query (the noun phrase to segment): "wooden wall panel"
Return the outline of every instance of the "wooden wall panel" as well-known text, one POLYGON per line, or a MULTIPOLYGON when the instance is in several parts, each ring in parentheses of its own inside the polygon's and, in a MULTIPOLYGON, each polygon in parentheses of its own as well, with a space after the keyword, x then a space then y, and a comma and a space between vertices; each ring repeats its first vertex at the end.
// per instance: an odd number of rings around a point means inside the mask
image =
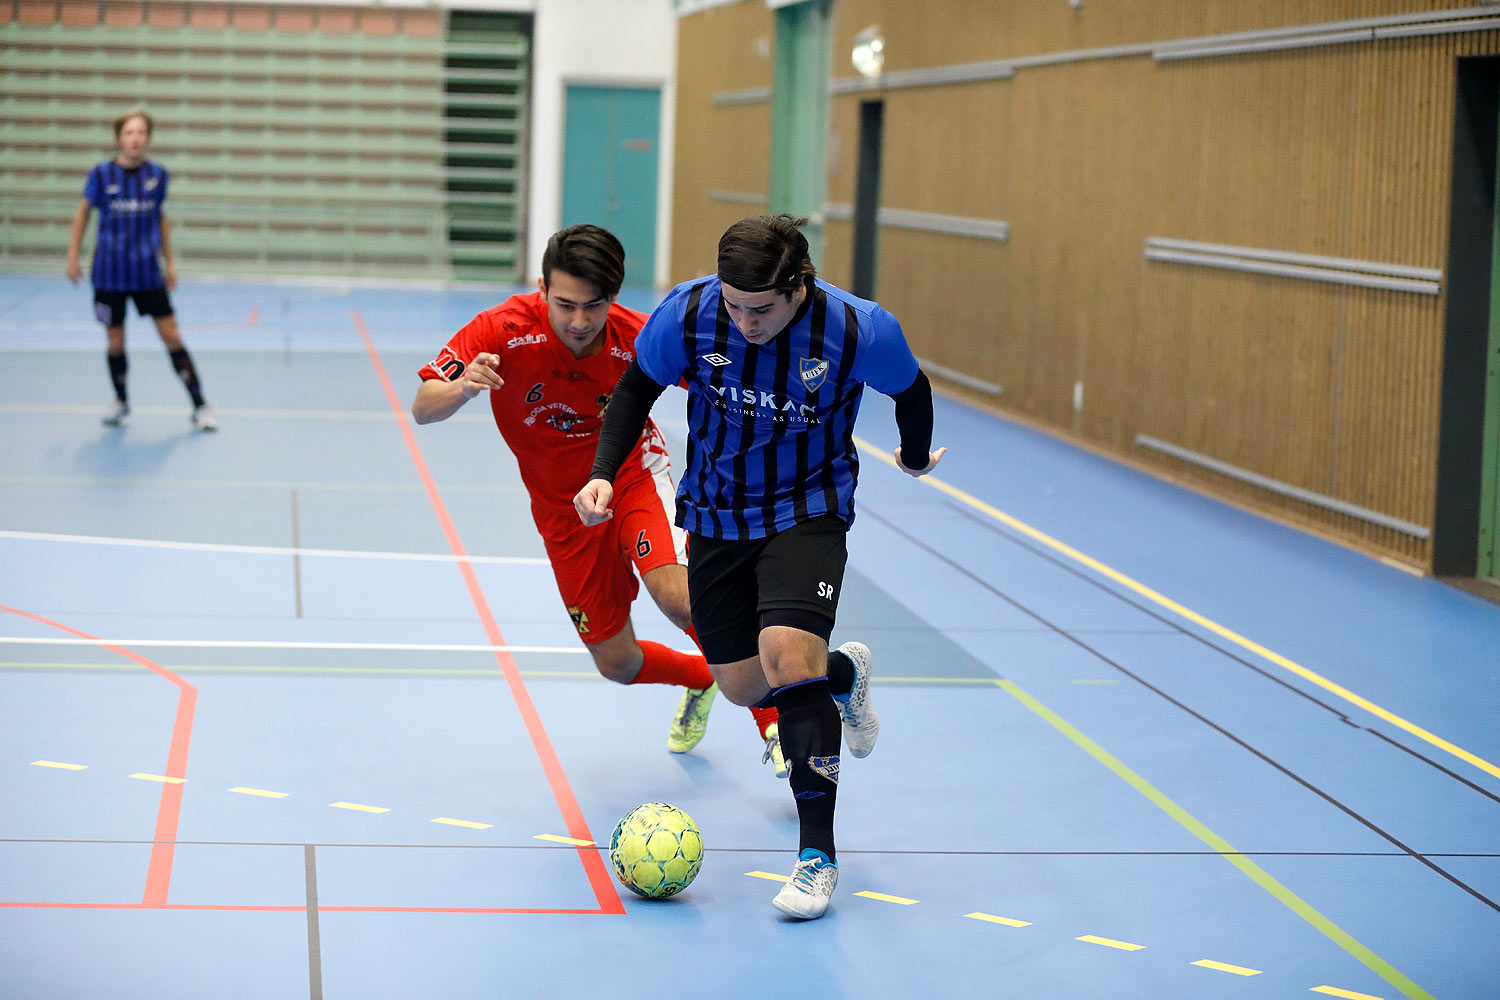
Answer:
MULTIPOLYGON (((920 356, 1002 386, 999 408, 1228 499, 1419 566, 1430 562, 1430 544, 1412 535, 1277 495, 1140 447, 1135 436, 1147 434, 1279 481, 1425 527, 1432 524, 1445 297, 1146 260, 1145 240, 1153 236, 1446 270, 1455 57, 1500 53, 1500 33, 1483 31, 1157 63, 1146 54, 1019 69, 1012 79, 835 94, 830 105, 829 201, 852 204, 859 102, 878 98, 886 102, 882 207, 1006 221, 1011 235, 1006 243, 882 227, 877 297, 900 318, 920 356), (1073 388, 1081 381, 1084 407, 1074 411, 1073 388)), ((1121 0, 1072 8, 1060 2, 840 0, 835 4, 833 77, 848 79, 851 38, 867 24, 882 26, 890 71, 1412 12, 1409 0, 1225 0, 1121 0)), ((823 273, 837 283, 849 280, 852 226, 828 222, 823 273)), ((1466 9, 1469 0, 1440 0, 1418 9, 1466 9)))
POLYGON ((715 95, 770 87, 774 63, 775 15, 761 3, 740 3, 710 9, 679 19, 676 126, 670 281, 677 283, 714 270, 718 237, 732 222, 758 211, 757 206, 716 201, 709 196, 712 191, 766 195, 769 182, 771 134, 771 103, 715 104, 715 95))

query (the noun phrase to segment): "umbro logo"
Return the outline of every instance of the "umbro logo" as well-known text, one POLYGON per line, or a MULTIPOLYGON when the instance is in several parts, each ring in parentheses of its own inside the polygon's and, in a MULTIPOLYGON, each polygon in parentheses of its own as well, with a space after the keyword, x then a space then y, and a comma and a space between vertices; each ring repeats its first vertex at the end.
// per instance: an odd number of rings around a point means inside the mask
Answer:
POLYGON ((731 364, 731 359, 720 354, 716 353, 702 355, 702 359, 708 362, 715 367, 722 367, 731 364))

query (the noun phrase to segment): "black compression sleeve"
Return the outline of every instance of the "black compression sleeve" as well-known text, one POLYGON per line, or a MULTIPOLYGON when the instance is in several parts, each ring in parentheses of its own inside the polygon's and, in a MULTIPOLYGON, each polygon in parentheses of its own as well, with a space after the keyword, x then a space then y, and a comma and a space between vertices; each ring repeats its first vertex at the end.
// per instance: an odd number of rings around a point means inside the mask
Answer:
POLYGON ((590 479, 604 479, 612 482, 619 468, 639 439, 653 404, 666 389, 656 382, 641 369, 634 359, 630 365, 619 379, 611 395, 601 430, 590 479))
POLYGON ((933 414, 931 384, 925 373, 919 370, 917 377, 908 388, 892 397, 895 401, 895 415, 901 441, 902 464, 911 469, 924 469, 929 462, 933 427, 933 414))

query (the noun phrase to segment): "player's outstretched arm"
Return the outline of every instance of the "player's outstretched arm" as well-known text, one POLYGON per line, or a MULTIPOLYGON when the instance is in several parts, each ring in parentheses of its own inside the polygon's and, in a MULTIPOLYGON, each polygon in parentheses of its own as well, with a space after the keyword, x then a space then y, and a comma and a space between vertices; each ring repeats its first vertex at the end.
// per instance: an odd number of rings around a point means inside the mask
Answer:
POLYGON ((612 501, 612 482, 604 479, 591 479, 574 498, 575 509, 584 525, 593 526, 600 524, 612 518, 614 512, 609 508, 612 501))
POLYGON ((435 378, 425 380, 419 388, 411 409, 413 418, 418 425, 442 421, 453 415, 468 401, 483 392, 501 388, 505 382, 498 373, 499 359, 495 354, 479 353, 466 367, 461 378, 450 381, 435 378))
POLYGON ((898 467, 909 475, 919 477, 933 471, 947 449, 941 447, 935 452, 930 451, 933 426, 933 412, 931 386, 926 374, 918 369, 917 376, 908 388, 892 397, 896 404, 895 412, 901 443, 894 451, 898 467))
POLYGON ((624 461, 641 437, 652 405, 666 389, 641 370, 638 360, 632 360, 612 391, 605 411, 589 481, 575 497, 575 509, 585 525, 597 525, 613 516, 608 506, 612 499, 612 481, 624 461))

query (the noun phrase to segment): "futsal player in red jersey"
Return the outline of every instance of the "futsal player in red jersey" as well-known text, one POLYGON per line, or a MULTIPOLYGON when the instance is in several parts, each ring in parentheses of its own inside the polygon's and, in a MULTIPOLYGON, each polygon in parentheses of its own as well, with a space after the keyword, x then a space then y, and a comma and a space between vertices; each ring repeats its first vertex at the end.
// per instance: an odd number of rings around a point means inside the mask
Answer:
MULTIPOLYGON (((487 393, 498 429, 515 456, 564 603, 601 676, 622 684, 663 683, 686 688, 668 732, 668 750, 685 753, 700 742, 717 689, 702 653, 687 654, 635 636, 629 609, 639 591, 637 574, 661 612, 697 643, 688 606, 685 532, 673 524, 675 494, 663 437, 650 419, 615 481, 614 515, 605 531, 581 525, 572 498, 592 466, 605 407, 616 382, 635 357, 634 342, 647 316, 615 303, 624 273, 624 249, 614 236, 598 226, 578 225, 553 234, 544 252, 538 292, 514 296, 473 318, 419 374, 423 380, 411 409, 418 425, 446 420, 473 398, 487 393)), ((779 778, 787 776, 773 707, 750 709, 765 743, 762 761, 771 761, 779 778)))

